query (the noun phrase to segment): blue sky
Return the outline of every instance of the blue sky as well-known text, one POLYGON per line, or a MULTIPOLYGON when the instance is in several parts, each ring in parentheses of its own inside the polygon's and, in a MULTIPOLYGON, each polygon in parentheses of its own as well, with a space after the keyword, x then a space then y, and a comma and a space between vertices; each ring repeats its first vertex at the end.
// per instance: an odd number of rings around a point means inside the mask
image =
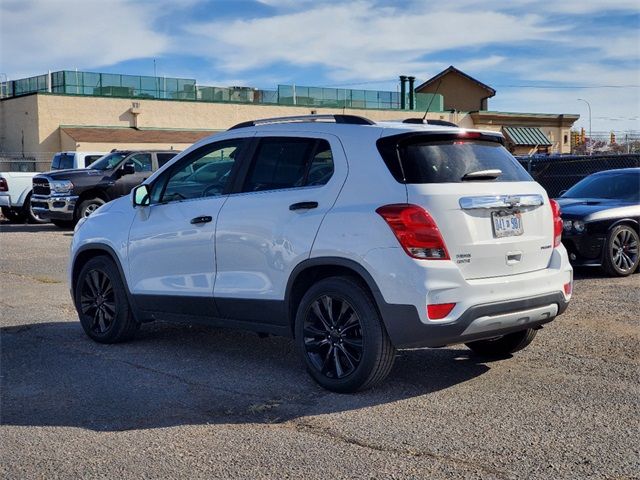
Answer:
POLYGON ((387 1, 365 0, 345 1, 273 0, 1 0, 0 5, 0 71, 12 79, 63 69, 67 69, 153 75, 155 58, 158 75, 195 78, 199 84, 220 86, 243 85, 273 89, 279 84, 289 84, 396 90, 398 74, 415 75, 420 83, 451 64, 498 90, 489 104, 491 110, 582 114, 578 126, 588 126, 587 107, 578 98, 587 99, 592 106, 593 131, 640 130, 640 2, 636 0, 573 0, 551 1, 517 0, 490 2, 475 0, 428 1, 424 0, 387 1))

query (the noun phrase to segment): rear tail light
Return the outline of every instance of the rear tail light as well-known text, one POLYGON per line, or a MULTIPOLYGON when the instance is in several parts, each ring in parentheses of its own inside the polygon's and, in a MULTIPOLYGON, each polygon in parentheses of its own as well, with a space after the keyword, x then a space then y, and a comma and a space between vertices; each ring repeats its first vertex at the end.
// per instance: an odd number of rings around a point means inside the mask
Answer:
POLYGON ((428 212, 419 206, 410 204, 393 204, 379 207, 376 211, 388 224, 406 253, 415 259, 448 260, 449 255, 440 232, 435 222, 428 212))
POLYGON ((571 295, 572 293, 572 282, 570 282, 565 284, 564 285, 564 292, 567 297, 571 295))
POLYGON ((443 304, 436 304, 428 305, 427 310, 428 318, 432 320, 436 320, 444 318, 452 311, 456 304, 454 303, 445 303, 443 304))
POLYGON ((560 246, 561 241, 561 237, 563 228, 563 222, 561 218, 561 212, 559 204, 554 200, 550 198, 550 204, 553 216, 554 234, 554 247, 560 246))
POLYGON ((2 178, 0 178, 0 191, 5 192, 9 191, 8 190, 8 185, 6 179, 2 178))

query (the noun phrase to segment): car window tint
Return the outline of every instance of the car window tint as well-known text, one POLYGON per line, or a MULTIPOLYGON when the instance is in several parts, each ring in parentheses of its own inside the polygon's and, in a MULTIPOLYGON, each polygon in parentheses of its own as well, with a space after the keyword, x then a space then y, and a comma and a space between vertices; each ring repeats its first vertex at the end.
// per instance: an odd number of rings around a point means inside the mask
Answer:
POLYGON ((102 155, 87 155, 84 160, 84 165, 85 167, 89 165, 98 159, 102 157, 102 155))
POLYGON ((159 168, 163 166, 177 155, 177 151, 176 153, 158 153, 157 156, 159 168))
POLYGON ((243 189, 246 192, 251 192, 292 188, 304 185, 311 154, 317 143, 317 139, 289 138, 275 137, 277 138, 265 138, 261 140, 248 173, 243 189))
POLYGON ((629 173, 620 173, 618 174, 610 174, 592 175, 582 180, 575 185, 561 196, 565 198, 593 198, 616 199, 633 202, 640 201, 640 175, 629 173))
POLYGON ((196 151, 178 163, 168 174, 166 180, 162 184, 163 192, 152 194, 152 202, 157 196, 157 201, 165 202, 222 195, 229 182, 232 167, 245 141, 241 139, 237 139, 213 144, 196 151))
POLYGON ((316 148, 316 152, 313 157, 306 177, 305 185, 312 186, 322 185, 326 184, 331 177, 334 171, 334 166, 332 153, 329 144, 326 140, 321 140, 316 148))
POLYGON ((151 154, 145 153, 141 153, 133 155, 127 159, 127 162, 133 162, 134 166, 136 172, 152 172, 152 163, 151 154))

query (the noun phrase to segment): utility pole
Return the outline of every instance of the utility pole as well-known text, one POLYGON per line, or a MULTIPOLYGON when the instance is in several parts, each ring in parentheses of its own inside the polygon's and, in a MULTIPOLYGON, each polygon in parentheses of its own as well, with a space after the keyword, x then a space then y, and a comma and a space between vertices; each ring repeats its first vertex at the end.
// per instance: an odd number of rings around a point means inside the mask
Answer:
POLYGON ((589 117, 589 155, 592 155, 593 149, 592 125, 592 121, 591 108, 590 104, 587 100, 579 98, 576 100, 582 101, 586 103, 588 107, 589 117))

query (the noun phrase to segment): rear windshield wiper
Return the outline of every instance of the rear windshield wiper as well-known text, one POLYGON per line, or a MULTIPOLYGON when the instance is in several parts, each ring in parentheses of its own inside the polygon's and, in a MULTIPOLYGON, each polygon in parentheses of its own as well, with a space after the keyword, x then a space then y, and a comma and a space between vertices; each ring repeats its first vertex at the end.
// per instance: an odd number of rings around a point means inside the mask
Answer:
POLYGON ((502 175, 502 171, 499 169, 487 169, 489 170, 484 170, 466 173, 465 175, 461 177, 461 181, 484 180, 493 180, 497 178, 502 175))

